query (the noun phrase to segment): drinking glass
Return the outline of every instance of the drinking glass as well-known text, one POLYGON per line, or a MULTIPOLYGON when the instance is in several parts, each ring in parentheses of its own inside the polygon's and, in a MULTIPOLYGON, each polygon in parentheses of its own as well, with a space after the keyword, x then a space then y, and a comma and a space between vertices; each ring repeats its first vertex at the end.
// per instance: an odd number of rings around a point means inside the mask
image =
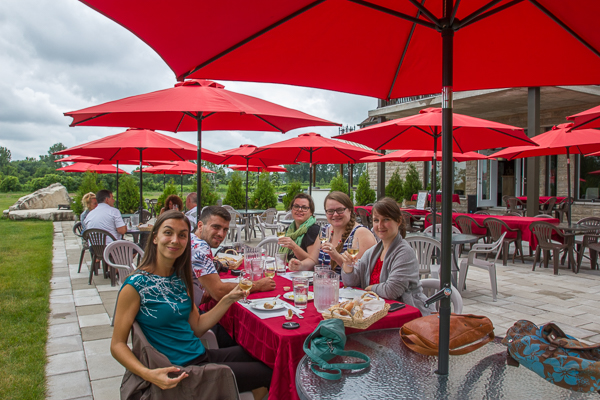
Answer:
POLYGON ((246 304, 250 304, 250 303, 247 299, 249 292, 253 285, 253 273, 251 269, 244 269, 241 274, 239 278, 239 282, 240 290, 241 288, 244 292, 244 298, 242 302, 246 304))
POLYGON ((347 249, 347 251, 352 257, 352 266, 355 266, 356 264, 357 257, 359 252, 359 242, 358 238, 355 234, 352 241, 352 242, 347 249))
POLYGON ((327 226, 321 228, 319 235, 319 238, 321 242, 321 244, 323 244, 330 240, 331 236, 331 225, 327 225, 327 226))
POLYGON ((131 216, 131 222, 133 227, 136 228, 138 227, 139 223, 139 216, 138 214, 134 214, 132 215, 131 216))
POLYGON ((274 278, 277 269, 276 266, 276 260, 274 259, 266 259, 264 263, 264 268, 263 272, 265 277, 270 278, 274 278))
POLYGON ((278 225, 276 231, 277 237, 284 237, 286 233, 286 227, 282 225, 278 225))
POLYGON ((317 311, 321 313, 327 311, 327 309, 333 305, 338 304, 339 300, 339 275, 328 267, 327 269, 323 268, 315 271, 313 280, 314 296, 314 304, 317 311))
POLYGON ((293 280, 294 304, 296 308, 301 309, 306 309, 308 300, 309 279, 305 277, 294 277, 293 280))
POLYGON ((276 266, 276 270, 278 275, 281 275, 286 273, 286 254, 281 253, 277 253, 275 256, 276 266))
POLYGON ((179 211, 179 206, 177 204, 173 204, 173 210, 179 211))
POLYGON ((232 245, 233 250, 235 250, 239 255, 243 254, 244 250, 244 244, 241 242, 234 242, 232 245))

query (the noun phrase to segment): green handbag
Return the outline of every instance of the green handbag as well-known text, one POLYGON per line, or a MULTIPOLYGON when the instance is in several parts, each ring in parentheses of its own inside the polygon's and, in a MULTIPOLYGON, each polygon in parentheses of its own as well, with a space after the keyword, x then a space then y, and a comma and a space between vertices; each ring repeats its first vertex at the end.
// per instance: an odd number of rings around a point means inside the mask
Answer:
POLYGON ((370 358, 361 352, 355 351, 345 351, 344 349, 346 342, 345 328, 341 319, 329 319, 320 322, 315 331, 307 337, 304 343, 304 351, 310 359, 309 363, 313 372, 320 377, 331 380, 337 380, 341 378, 341 369, 353 370, 367 368, 370 364, 370 358), (336 356, 346 356, 358 358, 366 361, 361 363, 335 363, 331 364, 327 362, 336 356), (320 369, 332 372, 327 372, 316 370, 317 365, 320 369))

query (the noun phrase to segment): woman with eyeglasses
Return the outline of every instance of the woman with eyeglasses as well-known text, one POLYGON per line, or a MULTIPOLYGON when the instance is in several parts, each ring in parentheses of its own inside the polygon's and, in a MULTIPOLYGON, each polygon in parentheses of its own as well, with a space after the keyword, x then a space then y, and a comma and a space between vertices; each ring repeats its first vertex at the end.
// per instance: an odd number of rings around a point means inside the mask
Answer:
POLYGON ((313 266, 317 261, 320 246, 319 241, 320 226, 315 224, 316 220, 314 216, 315 206, 312 197, 304 193, 298 193, 292 201, 290 208, 294 221, 288 228, 284 237, 279 237, 278 242, 281 247, 280 252, 286 254, 287 260, 290 261, 290 269, 295 270, 296 263, 292 264, 291 260, 294 259, 298 262, 302 261, 313 266))

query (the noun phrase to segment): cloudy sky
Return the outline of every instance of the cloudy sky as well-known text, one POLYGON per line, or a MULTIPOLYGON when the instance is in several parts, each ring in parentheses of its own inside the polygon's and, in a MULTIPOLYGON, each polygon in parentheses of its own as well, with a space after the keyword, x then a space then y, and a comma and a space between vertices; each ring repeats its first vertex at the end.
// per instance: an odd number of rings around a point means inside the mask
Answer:
MULTIPOLYGON (((117 128, 87 127, 69 128, 71 118, 65 117, 62 113, 121 98, 171 87, 175 82, 174 74, 155 52, 128 31, 79 2, 74 0, 35 1, 31 0, 1 0, 0 6, 0 145, 11 150, 13 160, 45 154, 51 145, 58 142, 71 146, 123 131, 117 128)), ((376 107, 377 99, 321 90, 278 85, 220 81, 230 90, 254 96, 346 125, 355 125, 367 117, 367 111, 376 107)), ((203 146, 217 152, 244 143, 263 145, 294 136, 307 131, 315 131, 329 137, 337 134, 338 128, 315 127, 291 132, 283 136, 277 133, 251 132, 209 132, 203 135, 203 146)), ((177 137, 192 143, 196 141, 194 133, 178 133, 177 137)))

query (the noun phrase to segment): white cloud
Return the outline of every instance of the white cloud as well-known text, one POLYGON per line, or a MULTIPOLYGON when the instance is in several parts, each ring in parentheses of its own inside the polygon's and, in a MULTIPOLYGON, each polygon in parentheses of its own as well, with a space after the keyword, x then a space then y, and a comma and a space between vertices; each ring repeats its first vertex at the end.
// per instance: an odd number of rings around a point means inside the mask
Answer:
MULTIPOLYGON (((36 1, 31 0, 3 0, 0 4, 0 108, 0 145, 10 148, 14 160, 45 154, 51 145, 58 142, 71 146, 125 130, 118 128, 69 128, 70 118, 64 117, 63 113, 108 101, 170 87, 175 83, 174 74, 154 51, 125 29, 81 3, 70 0, 36 1)), ((376 107, 376 99, 314 89, 281 85, 238 82, 221 82, 230 90, 257 97, 346 125, 353 125, 366 118, 368 110, 376 107)), ((317 127, 296 130, 285 135, 261 132, 206 132, 203 136, 203 147, 216 151, 228 149, 245 143, 263 145, 295 136, 302 132, 315 131, 329 137, 337 133, 339 129, 317 127)), ((196 134, 192 133, 177 133, 177 137, 196 144, 196 134)))

